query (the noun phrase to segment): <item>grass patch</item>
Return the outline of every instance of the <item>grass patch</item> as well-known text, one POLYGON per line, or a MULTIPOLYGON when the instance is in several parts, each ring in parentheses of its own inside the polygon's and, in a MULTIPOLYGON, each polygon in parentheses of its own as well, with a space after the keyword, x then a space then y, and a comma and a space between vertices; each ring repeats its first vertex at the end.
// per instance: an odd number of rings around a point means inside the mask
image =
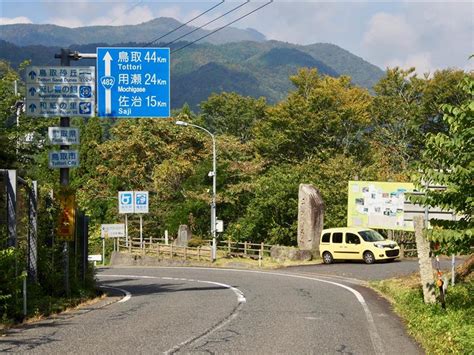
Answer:
POLYGON ((446 300, 446 309, 442 309, 439 304, 428 305, 423 302, 423 295, 418 275, 406 278, 402 278, 371 282, 371 286, 387 297, 391 302, 395 310, 405 321, 409 332, 422 346, 428 354, 474 354, 474 280, 467 281, 448 288, 446 300))
POLYGON ((0 320, 0 335, 3 329, 4 330, 16 325, 24 323, 25 324, 40 320, 48 316, 71 310, 76 308, 79 306, 91 304, 103 298, 103 294, 99 291, 93 290, 82 290, 77 294, 70 297, 63 297, 44 295, 37 293, 33 291, 28 297, 28 313, 26 317, 19 316, 12 318, 2 317, 0 320))

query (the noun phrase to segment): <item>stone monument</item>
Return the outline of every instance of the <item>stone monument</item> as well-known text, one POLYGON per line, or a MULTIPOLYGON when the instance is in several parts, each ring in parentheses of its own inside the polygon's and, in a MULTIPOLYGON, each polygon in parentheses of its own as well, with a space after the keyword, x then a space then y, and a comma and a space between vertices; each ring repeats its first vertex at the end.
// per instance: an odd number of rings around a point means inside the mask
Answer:
POLYGON ((319 244, 321 233, 323 228, 324 210, 324 203, 319 190, 309 184, 300 184, 298 196, 298 231, 297 235, 298 245, 300 249, 312 250, 313 252, 319 252, 319 244))
POLYGON ((187 225, 180 225, 178 231, 178 233, 176 241, 175 240, 175 245, 180 246, 187 247, 189 241, 192 237, 192 233, 190 229, 187 225))

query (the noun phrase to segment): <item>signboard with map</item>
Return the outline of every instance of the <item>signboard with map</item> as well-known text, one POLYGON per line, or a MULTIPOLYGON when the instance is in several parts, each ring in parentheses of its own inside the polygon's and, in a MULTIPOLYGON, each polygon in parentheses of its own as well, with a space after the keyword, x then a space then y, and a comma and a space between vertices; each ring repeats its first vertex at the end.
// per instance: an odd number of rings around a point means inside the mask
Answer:
POLYGON ((378 229, 384 229, 414 231, 413 220, 406 220, 405 215, 405 194, 414 191, 414 185, 410 183, 386 182, 360 181, 349 181, 348 200, 348 219, 347 223, 349 227, 366 227, 378 229))

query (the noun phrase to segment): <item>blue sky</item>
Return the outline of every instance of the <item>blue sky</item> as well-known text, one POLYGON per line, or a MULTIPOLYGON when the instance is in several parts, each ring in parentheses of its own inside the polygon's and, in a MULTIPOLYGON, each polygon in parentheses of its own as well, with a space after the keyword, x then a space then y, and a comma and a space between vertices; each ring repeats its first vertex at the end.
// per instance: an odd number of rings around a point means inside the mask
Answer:
MULTIPOLYGON (((253 28, 264 34, 267 38, 301 44, 308 44, 322 42, 336 44, 382 68, 397 66, 408 68, 414 65, 420 74, 450 67, 474 70, 474 59, 469 61, 468 57, 474 53, 474 1, 292 1, 276 0, 271 4, 233 26, 244 28, 253 28)), ((173 1, 135 0, 119 1, 109 0, 82 1, 72 0, 67 1, 45 0, 30 1, 18 0, 0 0, 0 24, 18 23, 53 24, 70 27, 97 25, 110 25, 137 24, 158 17, 171 17, 184 22, 220 1, 173 1)), ((234 7, 243 1, 226 0, 221 6, 191 24, 198 26, 234 7)), ((210 28, 216 28, 263 4, 261 1, 251 1, 233 15, 214 23, 210 28)))

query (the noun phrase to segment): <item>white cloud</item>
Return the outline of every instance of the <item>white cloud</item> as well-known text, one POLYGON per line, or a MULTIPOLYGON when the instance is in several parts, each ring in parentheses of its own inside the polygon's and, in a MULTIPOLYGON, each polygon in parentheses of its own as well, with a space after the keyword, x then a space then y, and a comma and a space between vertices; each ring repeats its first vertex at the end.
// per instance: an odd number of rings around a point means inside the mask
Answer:
MULTIPOLYGON (((102 4, 89 4, 86 6, 82 4, 74 9, 74 12, 71 16, 71 11, 67 11, 67 16, 65 11, 59 11, 60 16, 56 16, 52 18, 48 18, 44 23, 52 23, 60 26, 71 27, 93 26, 102 25, 120 26, 121 25, 133 25, 149 21, 155 17, 153 13, 147 5, 139 6, 130 6, 130 4, 113 4, 113 6, 101 3, 102 4), (100 14, 100 16, 91 17, 91 14, 100 14)), ((57 15, 59 12, 53 12, 57 15)))
POLYGON ((333 35, 345 29, 334 19, 346 12, 344 5, 327 3, 315 2, 308 3, 302 2, 286 2, 282 3, 274 3, 250 16, 236 25, 240 27, 249 27, 254 28, 262 32, 267 38, 276 40, 302 44, 310 44, 318 42, 327 42, 328 35, 333 35))
POLYGON ((114 6, 108 15, 109 19, 108 21, 101 24, 106 25, 112 25, 116 26, 121 25, 133 25, 149 21, 155 17, 147 5, 141 6, 137 6, 131 7, 127 5, 120 5, 118 6, 114 6))
POLYGON ((422 52, 420 53, 416 53, 408 56, 402 59, 396 58, 390 60, 386 62, 384 68, 387 67, 393 68, 394 67, 399 67, 403 69, 408 69, 414 67, 418 76, 423 77, 426 73, 432 74, 434 67, 432 61, 431 54, 427 52, 422 52))
POLYGON ((161 9, 157 11, 157 17, 166 17, 173 18, 181 22, 185 22, 185 16, 183 16, 183 11, 181 7, 177 6, 170 6, 161 9))
POLYGON ((22 16, 13 18, 0 17, 0 25, 7 25, 21 23, 25 24, 26 23, 32 23, 32 21, 27 17, 22 16))
POLYGON ((474 4, 459 2, 448 2, 444 3, 404 3, 395 11, 391 13, 384 12, 373 15, 367 23, 361 47, 366 58, 375 64, 384 68, 388 66, 399 66, 404 68, 415 67, 418 74, 429 72, 433 73, 436 70, 450 67, 463 69, 470 66, 466 61, 470 53, 474 52, 473 41, 474 32, 472 12, 474 4))
POLYGON ((56 18, 52 18, 48 19, 47 23, 49 24, 53 24, 59 26, 73 28, 79 27, 83 27, 84 23, 78 18, 74 18, 54 17, 56 18))
POLYGON ((407 21, 405 17, 400 15, 394 15, 386 13, 378 13, 369 20, 369 27, 363 38, 363 45, 372 48, 379 50, 390 50, 394 51, 405 50, 411 50, 416 46, 417 40, 417 33, 407 21))

